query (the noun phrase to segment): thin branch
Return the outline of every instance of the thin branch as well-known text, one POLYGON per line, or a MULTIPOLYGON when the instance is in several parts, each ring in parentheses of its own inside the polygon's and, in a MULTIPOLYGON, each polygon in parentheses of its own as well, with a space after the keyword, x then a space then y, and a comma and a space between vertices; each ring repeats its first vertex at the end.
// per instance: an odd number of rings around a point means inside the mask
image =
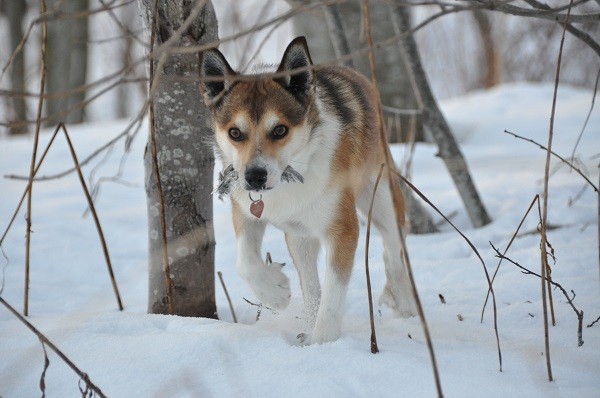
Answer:
POLYGON ((597 74, 595 82, 594 87, 590 108, 586 117, 586 119, 580 132, 577 139, 571 155, 571 162, 574 162, 575 153, 577 148, 586 128, 592 112, 595 104, 595 99, 597 91, 600 78, 600 69, 599 67, 597 74))
MULTIPOLYGON (((363 0, 361 5, 365 26, 365 30, 368 48, 368 53, 372 84, 374 91, 376 114, 378 118, 379 124, 380 143, 383 147, 383 151, 385 155, 385 161, 389 171, 395 171, 395 165, 388 146, 387 145, 387 139, 381 106, 381 99, 377 83, 375 57, 370 23, 369 4, 369 0, 363 0)), ((443 394, 435 352, 423 308, 419 297, 408 254, 401 225, 398 223, 397 227, 401 242, 401 254, 403 257, 412 289, 413 296, 426 340, 431 363, 438 397, 442 398, 443 394)), ((392 202, 396 203, 396 195, 401 192, 399 187, 397 187, 397 182, 393 180, 391 172, 388 172, 388 180, 392 202), (398 189, 394 189, 395 185, 398 189)), ((397 220, 404 219, 404 215, 395 214, 397 220)))
MULTIPOLYGON (((582 31, 566 21, 555 20, 557 22, 566 25, 566 30, 574 36, 579 39, 586 44, 600 56, 600 45, 587 33, 582 31)), ((551 9, 547 4, 541 3, 536 0, 523 0, 537 9, 546 11, 550 13, 555 12, 556 9, 551 9)), ((572 7, 570 2, 569 5, 561 7, 561 9, 569 9, 569 12, 572 7)), ((571 18, 573 17, 571 14, 571 18)))
POLYGON ((372 216, 372 212, 377 190, 385 164, 382 164, 375 183, 371 200, 368 212, 365 249, 365 267, 369 310, 371 333, 371 338, 370 342, 371 352, 374 354, 379 352, 376 336, 373 307, 372 292, 369 268, 369 252, 370 236, 372 216))
POLYGON ((221 271, 218 271, 217 273, 227 299, 230 309, 234 322, 235 323, 237 323, 237 318, 233 307, 232 302, 225 284, 223 278, 221 271))
MULTIPOLYGON (((21 207, 26 197, 32 182, 30 181, 26 186, 18 205, 13 214, 0 240, 0 247, 1 247, 21 207)), ((36 175, 50 148, 54 141, 59 131, 59 126, 57 126, 39 161, 36 166, 33 175, 36 175)))
POLYGON ((498 329, 497 316, 497 307, 495 294, 487 268, 483 259, 478 251, 471 241, 433 204, 424 194, 402 175, 395 170, 390 170, 396 175, 422 199, 440 215, 445 220, 450 224, 453 228, 466 242, 478 258, 482 265, 486 279, 488 283, 488 287, 492 295, 493 310, 494 316, 494 328, 496 339, 499 362, 499 369, 502 373, 502 356, 498 329))
POLYGON ((504 133, 509 134, 516 138, 532 143, 538 146, 542 150, 546 151, 560 160, 576 172, 598 193, 600 193, 598 188, 582 171, 567 160, 562 157, 553 151, 533 140, 528 138, 523 137, 507 130, 504 130, 504 133))
MULTIPOLYGON (((503 254, 504 255, 507 253, 517 236, 519 231, 528 215, 531 210, 536 202, 537 201, 539 205, 539 195, 536 194, 516 229, 509 242, 503 254)), ((480 323, 483 323, 484 314, 490 294, 491 290, 488 289, 481 313, 480 323)), ((503 259, 500 258, 492 277, 491 284, 493 285, 503 259)))
POLYGON ((498 11, 517 16, 529 17, 553 21, 564 24, 568 21, 575 23, 596 22, 596 23, 600 21, 600 14, 598 13, 579 14, 573 15, 570 14, 571 8, 570 6, 566 14, 558 13, 551 10, 527 9, 513 5, 508 2, 493 0, 475 0, 479 3, 486 9, 498 11))
MULTIPOLYGON (((554 286, 560 290, 566 298, 567 302, 571 307, 575 313, 578 319, 578 347, 582 346, 584 343, 582 335, 583 311, 577 309, 573 302, 575 295, 572 289, 573 297, 569 297, 567 292, 560 283, 555 282, 548 278, 545 278, 538 274, 524 267, 503 254, 490 242, 489 242, 492 248, 496 252, 496 256, 500 259, 504 259, 508 261, 520 269, 524 274, 533 275, 554 286)), ((588 325, 589 328, 592 325, 588 325)))
MULTIPOLYGON (((32 221, 31 217, 32 211, 32 192, 34 172, 36 162, 39 137, 41 126, 41 121, 43 105, 43 96, 45 88, 46 73, 47 27, 46 21, 42 23, 41 44, 40 77, 40 96, 38 102, 35 133, 30 167, 28 191, 27 196, 26 238, 25 267, 24 305, 24 315, 28 317, 29 307, 30 258, 31 228, 32 221)), ((42 14, 46 12, 46 5, 45 0, 40 0, 40 11, 42 14)))
POLYGON ((29 322, 1 297, 0 298, 0 302, 21 322, 26 326, 37 336, 39 340, 57 354, 62 361, 66 364, 83 380, 87 387, 97 394, 102 398, 106 398, 102 391, 94 384, 90 380, 88 375, 82 371, 61 351, 43 334, 29 322))
POLYGON ((591 328, 592 327, 597 323, 600 321, 600 315, 598 318, 591 323, 586 326, 587 328, 591 328))
MULTIPOLYGON (((548 136, 548 142, 546 152, 546 159, 544 173, 544 188, 542 198, 542 209, 540 230, 541 238, 541 263, 542 275, 545 279, 549 266, 547 260, 547 236, 546 229, 548 212, 549 190, 549 176, 552 147, 554 128, 554 121, 556 106, 558 87, 560 76, 561 64, 565 37, 567 25, 571 11, 573 0, 570 0, 570 6, 567 11, 560 43, 556 69, 556 72, 548 136)), ((548 322, 546 311, 546 285, 542 279, 542 302, 544 314, 544 329, 546 360, 548 377, 549 381, 553 381, 550 353, 548 322)))
POLYGON ((107 245, 105 240, 103 231, 91 196, 88 189, 72 143, 70 137, 64 124, 61 122, 58 126, 63 130, 74 163, 77 169, 78 176, 83 190, 87 200, 89 208, 92 214, 100 240, 112 285, 117 301, 120 312, 123 311, 123 307, 122 302, 114 274, 113 270, 107 245))

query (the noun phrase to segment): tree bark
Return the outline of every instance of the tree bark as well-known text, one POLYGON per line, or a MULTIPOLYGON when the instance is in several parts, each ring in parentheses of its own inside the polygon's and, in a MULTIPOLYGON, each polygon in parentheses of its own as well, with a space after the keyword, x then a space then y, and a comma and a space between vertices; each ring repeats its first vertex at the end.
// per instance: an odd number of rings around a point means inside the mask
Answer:
MULTIPOLYGON (((12 65, 11 74, 11 90, 15 93, 11 99, 12 109, 11 117, 9 123, 9 134, 13 135, 22 134, 26 134, 28 130, 26 122, 26 115, 25 86, 24 51, 20 51, 15 58, 12 65)), ((9 23, 10 39, 10 48, 13 52, 17 47, 23 35, 22 25, 26 14, 27 6, 25 1, 17 1, 9 6, 5 6, 5 12, 9 23)))
MULTIPOLYGON (((431 133, 432 137, 438 148, 438 156, 443 160, 462 199, 472 224, 477 228, 488 224, 491 220, 482 202, 470 175, 467 164, 439 107, 429 85, 427 77, 423 68, 417 46, 412 34, 400 41, 401 48, 409 61, 411 72, 417 85, 423 106, 423 121, 431 133)), ((410 19, 409 8, 401 5, 391 5, 395 27, 400 32, 410 31, 410 19)))
MULTIPOLYGON (((218 39, 217 21, 212 4, 209 0, 198 13, 195 5, 185 0, 158 0, 158 28, 154 50, 173 37, 178 37, 169 49, 161 47, 154 59, 154 73, 159 75, 159 84, 153 96, 158 164, 164 200, 170 272, 173 283, 173 308, 176 315, 216 318, 214 271, 215 242, 214 238, 212 197, 214 156, 212 148, 204 143, 213 136, 207 120, 210 116, 202 98, 197 84, 188 80, 199 76, 199 54, 169 54, 162 70, 157 70, 160 54, 180 47, 213 43, 218 39), (191 14, 192 24, 180 35, 176 32, 191 14)), ((147 144, 145 156, 146 185, 149 229, 149 290, 148 313, 168 313, 167 289, 163 263, 159 195, 154 171, 151 147, 147 144)), ((152 27, 154 0, 141 0, 147 31, 152 27)))
MULTIPOLYGON (((80 106, 85 99, 86 92, 82 89, 86 82, 87 63, 88 27, 88 17, 72 17, 48 22, 48 32, 47 93, 50 97, 45 101, 46 113, 49 118, 46 122, 46 126, 54 126, 61 121, 67 123, 82 123, 85 115, 84 107, 80 106)), ((69 14, 76 13, 85 13, 88 9, 88 0, 69 1, 57 0, 51 0, 47 2, 49 11, 59 10, 63 13, 69 14)))

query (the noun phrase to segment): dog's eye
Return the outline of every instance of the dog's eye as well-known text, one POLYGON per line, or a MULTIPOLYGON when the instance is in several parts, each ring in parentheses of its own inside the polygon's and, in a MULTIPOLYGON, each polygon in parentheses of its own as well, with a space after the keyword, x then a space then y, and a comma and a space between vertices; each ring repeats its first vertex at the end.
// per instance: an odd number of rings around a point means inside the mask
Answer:
POLYGON ((235 141, 242 141, 244 138, 243 134, 241 132, 238 128, 230 128, 228 132, 230 138, 235 141))
POLYGON ((271 135, 273 139, 281 139, 285 137, 287 135, 288 131, 287 127, 282 125, 278 125, 272 130, 271 135))

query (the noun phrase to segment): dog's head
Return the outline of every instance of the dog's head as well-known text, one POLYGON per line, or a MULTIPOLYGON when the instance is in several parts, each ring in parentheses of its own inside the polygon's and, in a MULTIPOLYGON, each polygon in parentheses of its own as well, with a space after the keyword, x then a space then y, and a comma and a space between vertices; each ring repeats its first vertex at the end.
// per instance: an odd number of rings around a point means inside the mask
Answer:
POLYGON ((219 153, 225 164, 231 164, 240 177, 243 186, 246 190, 261 191, 275 188, 281 181, 285 170, 294 163, 294 157, 298 155, 310 137, 311 127, 314 122, 311 110, 315 94, 314 74, 311 68, 312 63, 304 37, 298 37, 290 43, 276 72, 270 75, 243 76, 236 73, 229 65, 222 53, 215 49, 207 50, 201 54, 200 71, 201 82, 200 87, 206 103, 211 110, 219 153))

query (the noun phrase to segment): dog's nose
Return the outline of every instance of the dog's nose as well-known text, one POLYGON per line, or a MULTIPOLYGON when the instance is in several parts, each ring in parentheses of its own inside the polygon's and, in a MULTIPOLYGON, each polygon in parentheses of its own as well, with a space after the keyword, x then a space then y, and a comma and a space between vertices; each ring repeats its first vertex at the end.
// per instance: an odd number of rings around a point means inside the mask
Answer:
POLYGON ((251 167, 245 171, 245 179, 247 184, 249 188, 258 190, 264 188, 267 181, 267 170, 263 168, 259 167, 251 167))

